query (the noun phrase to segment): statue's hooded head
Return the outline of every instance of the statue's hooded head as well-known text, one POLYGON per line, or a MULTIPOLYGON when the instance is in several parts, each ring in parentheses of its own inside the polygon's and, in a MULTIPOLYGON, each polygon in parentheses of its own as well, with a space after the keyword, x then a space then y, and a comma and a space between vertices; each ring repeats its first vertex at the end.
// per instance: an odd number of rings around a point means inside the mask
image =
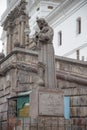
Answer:
POLYGON ((37 18, 37 20, 36 21, 40 29, 41 31, 44 26, 48 26, 48 24, 44 18, 37 18))

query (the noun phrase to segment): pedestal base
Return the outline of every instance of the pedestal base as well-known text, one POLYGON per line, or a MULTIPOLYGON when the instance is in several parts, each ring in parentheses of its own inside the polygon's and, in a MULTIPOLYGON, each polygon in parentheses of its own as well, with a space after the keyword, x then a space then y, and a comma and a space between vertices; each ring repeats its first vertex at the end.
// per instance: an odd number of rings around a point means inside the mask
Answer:
POLYGON ((49 89, 42 87, 38 87, 35 89, 33 89, 30 95, 30 114, 31 118, 35 118, 41 116, 51 116, 55 117, 55 116, 59 117, 64 116, 64 104, 63 91, 60 90, 55 88, 56 89, 49 89))

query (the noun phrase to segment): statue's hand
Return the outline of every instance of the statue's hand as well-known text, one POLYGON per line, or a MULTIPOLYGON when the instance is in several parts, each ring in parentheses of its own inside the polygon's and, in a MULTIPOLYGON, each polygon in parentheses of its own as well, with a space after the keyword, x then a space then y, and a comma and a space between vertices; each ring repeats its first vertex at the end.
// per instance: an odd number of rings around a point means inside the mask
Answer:
POLYGON ((39 41, 40 41, 44 42, 49 41, 49 37, 47 35, 40 33, 39 36, 39 41))
POLYGON ((39 34, 36 30, 35 34, 35 38, 38 39, 39 38, 39 34))

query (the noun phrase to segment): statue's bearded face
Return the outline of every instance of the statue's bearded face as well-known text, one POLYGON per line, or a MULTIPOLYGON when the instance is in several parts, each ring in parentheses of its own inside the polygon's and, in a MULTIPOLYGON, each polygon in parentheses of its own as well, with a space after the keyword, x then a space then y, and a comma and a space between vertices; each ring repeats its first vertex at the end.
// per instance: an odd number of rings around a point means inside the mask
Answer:
POLYGON ((38 27, 39 25, 40 30, 42 30, 42 28, 43 28, 45 24, 45 20, 42 18, 40 19, 37 20, 38 27))

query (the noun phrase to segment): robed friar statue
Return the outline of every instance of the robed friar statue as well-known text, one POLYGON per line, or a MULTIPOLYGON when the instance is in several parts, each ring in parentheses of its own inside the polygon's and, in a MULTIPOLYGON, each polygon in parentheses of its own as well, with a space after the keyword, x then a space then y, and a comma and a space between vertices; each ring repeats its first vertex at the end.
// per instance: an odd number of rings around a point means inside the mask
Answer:
POLYGON ((37 45, 39 51, 38 62, 38 72, 39 78, 37 82, 39 83, 37 84, 44 86, 48 88, 55 88, 56 86, 56 81, 55 66, 54 50, 53 47, 53 37, 54 33, 53 30, 48 24, 44 18, 37 18, 37 24, 39 28, 40 31, 35 33, 35 41, 37 45))

